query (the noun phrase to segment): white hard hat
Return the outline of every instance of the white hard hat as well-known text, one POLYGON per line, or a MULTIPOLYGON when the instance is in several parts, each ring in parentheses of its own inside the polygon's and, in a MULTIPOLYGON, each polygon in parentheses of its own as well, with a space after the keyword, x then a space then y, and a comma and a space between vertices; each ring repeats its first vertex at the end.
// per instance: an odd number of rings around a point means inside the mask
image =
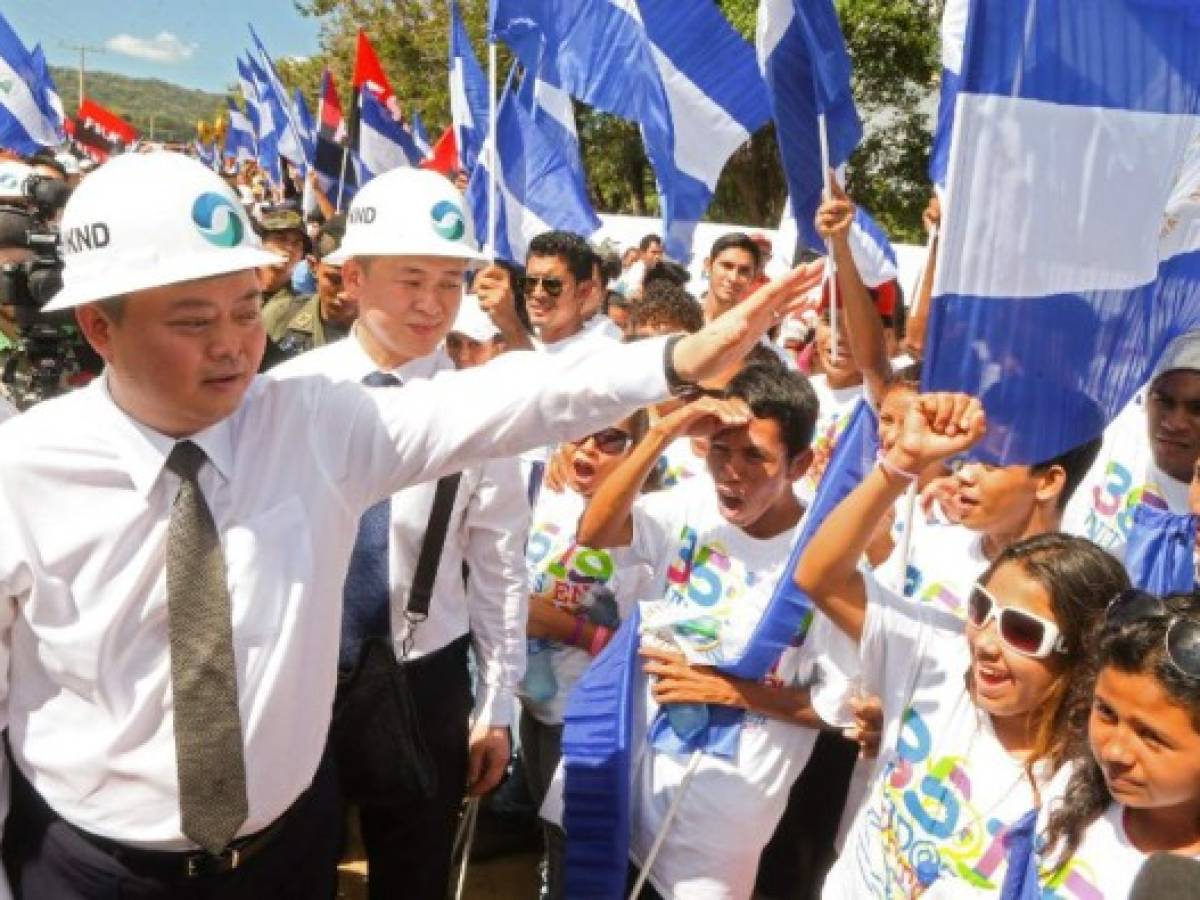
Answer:
POLYGON ((340 249, 325 261, 338 266, 351 258, 365 256, 434 256, 476 261, 485 259, 474 246, 472 224, 461 195, 451 182, 433 171, 404 167, 391 170, 369 181, 355 196, 348 212, 346 233, 340 249))
POLYGON ((477 295, 469 294, 464 296, 460 304, 456 318, 450 330, 463 335, 475 341, 482 343, 490 340, 500 334, 500 330, 496 326, 491 318, 481 307, 477 295))
POLYGON ((0 202, 22 199, 26 199, 24 187, 27 180, 36 174, 32 167, 19 161, 5 161, 0 163, 0 202))
POLYGON ((180 154, 163 152, 146 154, 123 154, 112 158, 81 183, 65 206, 60 226, 64 262, 63 289, 45 306, 46 311, 60 310, 137 291, 275 264, 281 257, 263 249, 238 200, 219 177, 201 163, 180 154))

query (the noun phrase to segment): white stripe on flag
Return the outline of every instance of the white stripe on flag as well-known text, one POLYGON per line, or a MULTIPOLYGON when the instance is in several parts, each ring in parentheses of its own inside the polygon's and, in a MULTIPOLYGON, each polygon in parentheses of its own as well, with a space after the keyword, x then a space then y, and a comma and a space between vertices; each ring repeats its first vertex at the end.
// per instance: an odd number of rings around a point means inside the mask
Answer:
POLYGON ((537 80, 534 87, 535 102, 537 106, 571 134, 577 134, 574 110, 569 93, 545 81, 537 80))
POLYGON ((1200 118, 1112 109, 1073 106, 992 95, 961 94, 952 138, 956 147, 947 181, 950 192, 987 208, 991 199, 1004 199, 995 215, 971 216, 967 226, 942 229, 946 243, 941 253, 935 293, 983 296, 1036 297, 1054 293, 1131 289, 1156 280, 1165 213, 1178 175, 1160 161, 1179 157, 1200 128, 1200 118), (1012 125, 998 133, 997 122, 1012 125))
POLYGON ((56 146, 60 141, 60 136, 56 135, 39 108, 27 83, 10 65, 4 57, 0 55, 0 85, 7 82, 8 86, 4 94, 0 98, 0 104, 7 108, 32 140, 44 146, 56 146))

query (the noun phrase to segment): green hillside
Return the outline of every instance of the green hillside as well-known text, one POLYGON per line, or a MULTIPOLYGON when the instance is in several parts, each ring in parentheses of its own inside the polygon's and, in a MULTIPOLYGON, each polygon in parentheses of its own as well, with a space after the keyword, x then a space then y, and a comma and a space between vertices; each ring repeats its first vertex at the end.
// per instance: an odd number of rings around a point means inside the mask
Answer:
MULTIPOLYGON (((89 71, 85 73, 85 90, 88 96, 130 121, 148 140, 152 133, 155 140, 182 141, 195 138, 195 123, 201 119, 212 120, 224 107, 224 98, 220 95, 184 88, 160 80, 132 78, 107 72, 89 71)), ((74 69, 51 67, 51 72, 68 114, 73 114, 78 107, 78 72, 74 69)))

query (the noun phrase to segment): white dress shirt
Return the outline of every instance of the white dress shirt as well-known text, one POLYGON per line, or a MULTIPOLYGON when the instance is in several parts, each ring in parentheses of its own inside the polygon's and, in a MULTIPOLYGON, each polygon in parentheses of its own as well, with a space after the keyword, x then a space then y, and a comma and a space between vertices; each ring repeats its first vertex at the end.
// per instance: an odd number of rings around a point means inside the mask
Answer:
MULTIPOLYGON (((239 834, 256 833, 281 815, 311 783, 325 743, 335 685, 343 584, 360 516, 371 504, 402 489, 491 459, 596 430, 669 395, 662 363, 663 341, 649 341, 564 357, 515 352, 484 366, 391 390, 373 390, 320 377, 255 380, 236 412, 192 438, 209 456, 198 477, 222 540, 232 601, 233 635, 247 774, 248 816, 239 834)), ((102 377, 87 388, 41 404, 0 426, 0 726, 8 726, 15 762, 47 803, 70 823, 108 838, 155 849, 191 849, 181 830, 173 727, 165 569, 168 522, 180 481, 163 466, 174 440, 138 424, 116 406, 102 377)), ((7 800, 8 773, 0 769, 0 786, 7 800)))
MULTIPOLYGON (((526 574, 524 552, 530 516, 526 487, 515 457, 491 460, 464 470, 459 484, 434 587, 428 618, 417 626, 409 660, 441 649, 468 632, 472 633, 482 684, 476 698, 475 722, 504 727, 511 723, 515 689, 525 668, 526 574), (470 578, 464 587, 462 562, 469 564, 470 578)), ((410 630, 404 614, 433 503, 435 481, 403 489, 392 497, 389 560, 393 638, 398 657, 410 630)), ((335 381, 359 381, 377 369, 353 332, 350 337, 305 353, 271 370, 272 378, 323 375, 335 381)), ((451 358, 441 350, 388 371, 406 384, 456 371, 451 358)))
POLYGON ((19 410, 3 397, 0 397, 0 423, 19 414, 19 410))

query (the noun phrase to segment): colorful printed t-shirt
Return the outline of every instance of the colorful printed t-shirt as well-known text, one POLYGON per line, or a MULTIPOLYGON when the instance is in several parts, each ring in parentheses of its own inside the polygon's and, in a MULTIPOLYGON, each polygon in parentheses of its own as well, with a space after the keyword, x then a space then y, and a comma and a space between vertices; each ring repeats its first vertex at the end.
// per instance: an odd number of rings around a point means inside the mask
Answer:
MULTIPOLYGON (((860 648, 862 664, 872 683, 882 685, 884 728, 880 763, 839 858, 827 878, 822 896, 828 900, 866 900, 874 898, 997 896, 1006 874, 1004 832, 1036 805, 1023 763, 1008 755, 996 737, 989 718, 971 700, 964 678, 971 662, 961 620, 933 604, 917 604, 898 596, 867 575, 868 608, 860 648)), ((1065 769, 1041 785, 1041 796, 1048 801, 1060 795, 1068 774, 1065 769)))
MULTIPOLYGON (((864 394, 864 385, 859 385, 837 389, 829 388, 826 376, 818 375, 810 378, 810 382, 816 393, 819 403, 819 411, 811 448, 818 459, 827 463, 839 437, 846 427, 855 405, 864 394)), ((798 493, 808 501, 814 496, 819 479, 819 472, 811 472, 800 480, 798 493)))
MULTIPOLYGON (((750 897, 760 854, 783 813, 791 785, 807 763, 817 732, 756 714, 746 715, 733 759, 703 756, 651 871, 650 880, 662 896, 692 900, 727 900, 750 897)), ((648 563, 655 568, 652 596, 663 598, 667 604, 694 612, 682 637, 707 662, 719 662, 737 655, 766 608, 786 563, 799 526, 768 540, 757 540, 727 523, 720 514, 712 479, 703 475, 669 491, 645 496, 635 504, 633 545, 618 557, 648 563)), ((645 735, 659 708, 651 696, 649 680, 644 678, 634 732, 635 762, 631 855, 638 865, 646 858, 690 760, 652 749, 645 735)), ((779 685, 809 685, 816 662, 820 657, 825 683, 813 691, 839 694, 837 674, 825 674, 836 660, 855 653, 853 645, 822 616, 815 616, 803 646, 787 649, 766 681, 779 685)), ((814 706, 839 705, 839 699, 814 700, 814 706)))
MULTIPOLYGON (((646 567, 618 567, 610 551, 581 547, 575 543, 576 526, 587 503, 582 496, 568 489, 560 493, 545 489, 540 492, 534 511, 526 552, 531 598, 542 597, 551 600, 558 607, 573 614, 581 614, 590 605, 607 597, 615 601, 623 620, 649 574, 646 567)), ((520 701, 532 716, 545 724, 560 725, 570 691, 591 662, 592 656, 584 649, 556 644, 549 654, 558 689, 550 700, 539 704, 523 694, 520 701)))
POLYGON ((1042 900, 1125 900, 1140 869, 1147 857, 1130 842, 1124 827, 1124 806, 1113 803, 1085 832, 1079 848, 1066 865, 1046 876, 1043 882, 1042 900))

